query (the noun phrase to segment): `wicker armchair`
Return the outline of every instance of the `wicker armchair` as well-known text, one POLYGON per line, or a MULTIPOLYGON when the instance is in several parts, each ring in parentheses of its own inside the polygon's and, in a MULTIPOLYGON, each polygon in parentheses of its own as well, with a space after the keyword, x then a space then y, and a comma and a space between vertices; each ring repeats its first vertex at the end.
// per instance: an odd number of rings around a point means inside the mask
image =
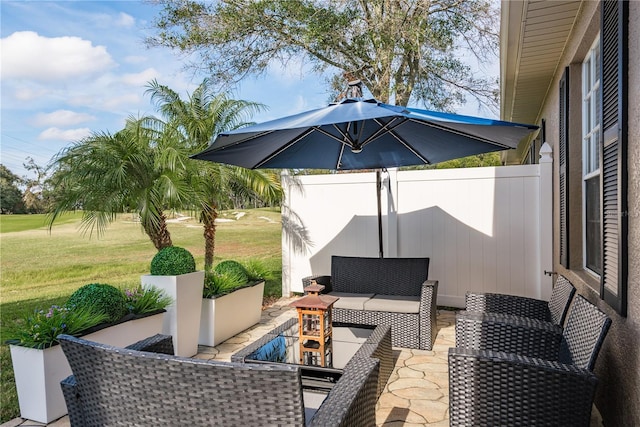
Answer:
POLYGON ((581 296, 577 296, 573 304, 559 345, 553 358, 549 357, 549 348, 540 350, 547 355, 541 358, 503 352, 495 339, 491 342, 492 349, 454 348, 449 349, 450 425, 455 426, 525 426, 549 425, 566 426, 588 426, 597 382, 593 370, 596 359, 611 322, 607 316, 581 296))
MULTIPOLYGON (((379 367, 378 359, 360 358, 354 360, 311 418, 306 419, 300 367, 283 365, 252 365, 193 359, 126 348, 113 347, 61 334, 58 338, 74 374, 62 382, 72 426, 145 425, 231 426, 236 425, 267 426, 275 425, 309 426, 375 426, 375 406, 379 367)), ((171 337, 154 337, 156 350, 160 341, 170 344, 171 337)), ((143 345, 137 348, 149 349, 143 345)))
POLYGON ((467 292, 466 297, 466 312, 486 312, 520 316, 544 321, 553 323, 557 325, 563 325, 572 299, 576 291, 575 287, 563 276, 560 275, 557 280, 551 296, 550 301, 546 301, 512 295, 491 293, 481 293, 467 292))

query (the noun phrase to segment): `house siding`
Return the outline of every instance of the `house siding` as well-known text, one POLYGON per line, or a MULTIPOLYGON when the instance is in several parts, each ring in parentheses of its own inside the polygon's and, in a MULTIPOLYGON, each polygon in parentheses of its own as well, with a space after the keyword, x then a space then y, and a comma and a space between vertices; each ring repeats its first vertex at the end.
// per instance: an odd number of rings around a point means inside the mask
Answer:
MULTIPOLYGON (((629 5, 629 44, 628 95, 629 103, 628 118, 628 309, 626 318, 621 316, 600 298, 599 280, 575 267, 582 265, 581 215, 573 215, 569 232, 570 258, 568 270, 560 264, 559 253, 560 241, 558 233, 554 234, 554 270, 568 277, 577 287, 578 291, 610 316, 613 323, 600 354, 595 371, 600 381, 595 402, 602 416, 605 426, 640 426, 640 324, 640 105, 637 101, 640 97, 640 2, 632 1, 629 5)), ((543 107, 540 119, 545 119, 547 126, 547 141, 554 147, 555 164, 558 164, 558 153, 559 81, 566 66, 570 67, 572 76, 580 76, 580 64, 599 31, 600 7, 598 2, 584 1, 577 17, 572 35, 560 64, 552 87, 543 107)), ((580 195, 581 191, 580 169, 581 165, 580 128, 580 77, 571 82, 570 127, 572 145, 569 150, 571 158, 571 169, 570 192, 580 195)), ((559 230, 559 177, 557 167, 554 173, 554 230, 559 230)), ((573 213, 580 212, 580 197, 575 197, 571 200, 573 213)))

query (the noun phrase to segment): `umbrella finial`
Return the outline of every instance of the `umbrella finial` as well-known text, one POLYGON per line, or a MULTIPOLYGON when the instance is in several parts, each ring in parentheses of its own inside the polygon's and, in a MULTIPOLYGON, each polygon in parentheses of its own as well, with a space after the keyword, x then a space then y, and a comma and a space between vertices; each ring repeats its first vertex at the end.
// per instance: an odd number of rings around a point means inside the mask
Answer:
POLYGON ((361 98, 363 97, 363 93, 362 86, 363 86, 362 81, 358 79, 358 80, 349 81, 348 84, 348 93, 350 98, 361 98))

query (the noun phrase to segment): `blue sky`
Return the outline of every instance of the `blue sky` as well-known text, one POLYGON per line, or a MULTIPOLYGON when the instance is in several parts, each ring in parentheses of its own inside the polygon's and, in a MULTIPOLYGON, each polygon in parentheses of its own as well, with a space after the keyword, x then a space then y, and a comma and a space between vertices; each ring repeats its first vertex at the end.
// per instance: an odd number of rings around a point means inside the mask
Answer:
MULTIPOLYGON (((0 106, 0 162, 19 176, 30 175, 21 165, 31 156, 38 165, 46 166, 54 155, 69 144, 95 132, 115 132, 121 129, 127 117, 156 113, 145 91, 145 84, 153 79, 185 95, 202 81, 203 75, 195 76, 183 67, 186 58, 165 48, 147 48, 142 40, 153 32, 151 22, 158 13, 157 6, 142 1, 12 1, 0 0, 1 101, 0 106)), ((290 64, 286 69, 275 69, 260 78, 244 81, 233 97, 265 104, 269 109, 252 119, 259 122, 325 106, 329 100, 322 77, 305 72, 304 67, 290 64)), ((458 113, 479 115, 472 105, 458 113)))

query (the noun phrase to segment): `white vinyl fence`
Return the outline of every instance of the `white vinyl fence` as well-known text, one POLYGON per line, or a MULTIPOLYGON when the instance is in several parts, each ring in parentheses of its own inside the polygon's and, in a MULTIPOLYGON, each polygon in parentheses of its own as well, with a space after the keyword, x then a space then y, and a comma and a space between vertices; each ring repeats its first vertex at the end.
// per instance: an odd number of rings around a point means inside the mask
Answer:
MULTIPOLYGON (((416 171, 398 171, 394 169, 382 173, 382 216, 384 257, 430 257, 429 278, 439 280, 438 305, 463 307, 465 291, 470 290, 506 293, 548 299, 551 292, 551 278, 543 273, 552 270, 552 174, 550 149, 546 146, 539 165, 416 171)), ((283 174, 286 198, 282 216, 283 226, 283 295, 302 291, 302 278, 309 275, 330 274, 330 260, 332 255, 379 257, 376 185, 374 172, 291 177, 283 174)))

